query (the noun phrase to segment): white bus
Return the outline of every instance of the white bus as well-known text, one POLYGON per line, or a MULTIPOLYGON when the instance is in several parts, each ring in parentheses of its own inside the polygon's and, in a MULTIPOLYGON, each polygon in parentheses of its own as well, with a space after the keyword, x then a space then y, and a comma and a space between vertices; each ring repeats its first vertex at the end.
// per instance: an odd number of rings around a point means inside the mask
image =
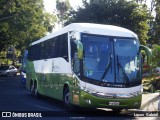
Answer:
POLYGON ((88 23, 74 23, 65 27, 58 31, 51 34, 32 43, 31 44, 28 50, 27 78, 26 85, 29 90, 36 96, 40 94, 54 98, 63 101, 65 106, 70 107, 73 105, 84 107, 103 108, 109 108, 118 111, 124 109, 135 109, 140 108, 141 104, 142 92, 142 63, 140 50, 143 49, 148 53, 150 52, 148 48, 140 45, 137 35, 131 31, 120 27, 109 25, 94 24, 88 23))

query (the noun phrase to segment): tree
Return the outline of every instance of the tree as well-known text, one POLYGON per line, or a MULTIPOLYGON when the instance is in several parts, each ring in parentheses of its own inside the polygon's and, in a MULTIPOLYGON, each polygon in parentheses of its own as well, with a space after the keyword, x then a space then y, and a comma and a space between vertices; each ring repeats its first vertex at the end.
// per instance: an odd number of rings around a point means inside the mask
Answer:
POLYGON ((155 15, 154 17, 155 10, 155 6, 156 0, 136 0, 137 3, 143 6, 146 6, 149 14, 150 14, 149 21, 148 26, 149 24, 149 28, 148 37, 149 37, 147 43, 150 44, 154 44, 155 42, 155 15))
POLYGON ((152 57, 153 55, 152 60, 152 64, 157 67, 158 66, 160 66, 160 56, 159 58, 160 54, 160 46, 158 45, 153 45, 152 54, 153 54, 152 57))
POLYGON ((155 13, 156 11, 155 24, 154 26, 155 30, 155 37, 154 35, 155 39, 155 43, 158 44, 160 44, 160 0, 156 0, 156 4, 155 13))
POLYGON ((132 20, 131 21, 133 22, 133 26, 127 28, 130 29, 136 33, 137 33, 138 36, 140 40, 141 44, 146 44, 147 41, 148 43, 149 35, 148 37, 149 27, 150 27, 149 24, 151 17, 147 9, 147 6, 144 4, 141 5, 134 10, 132 11, 131 18, 132 20))
POLYGON ((27 47, 30 43, 44 36, 49 29, 47 29, 51 26, 54 26, 55 20, 56 22, 56 18, 53 14, 52 17, 49 13, 45 13, 44 9, 43 0, 1 0, 0 3, 0 28, 1 26, 0 33, 0 53, 5 47, 14 45, 17 49, 23 49, 27 47))
POLYGON ((92 23, 109 24, 115 25, 127 28, 133 31, 138 34, 139 39, 142 44, 146 44, 146 40, 148 39, 148 36, 147 36, 149 28, 148 23, 150 16, 149 12, 147 10, 147 6, 141 5, 140 5, 134 1, 122 0, 108 0, 96 1, 98 0, 90 1, 89 3, 85 0, 83 2, 83 7, 79 8, 78 11, 72 10, 70 13, 70 19, 65 23, 68 24, 74 22, 88 22, 92 23))
POLYGON ((68 19, 68 13, 71 8, 69 1, 70 0, 64 0, 66 1, 62 0, 56 0, 56 8, 58 11, 59 24, 61 22, 63 26, 64 22, 68 19))

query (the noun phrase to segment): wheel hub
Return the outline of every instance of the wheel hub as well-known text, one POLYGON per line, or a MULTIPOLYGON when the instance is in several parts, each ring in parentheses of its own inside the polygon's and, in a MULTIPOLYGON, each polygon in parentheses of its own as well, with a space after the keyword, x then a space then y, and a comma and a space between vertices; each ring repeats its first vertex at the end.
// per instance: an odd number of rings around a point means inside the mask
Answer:
POLYGON ((69 104, 69 94, 68 92, 65 96, 65 103, 68 104, 69 104))

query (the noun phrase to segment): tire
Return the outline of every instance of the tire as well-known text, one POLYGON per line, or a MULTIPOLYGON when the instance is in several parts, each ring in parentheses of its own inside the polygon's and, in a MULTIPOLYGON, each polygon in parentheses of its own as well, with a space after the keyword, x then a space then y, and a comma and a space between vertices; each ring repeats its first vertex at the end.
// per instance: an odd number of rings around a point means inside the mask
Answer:
POLYGON ((17 73, 15 73, 14 76, 17 76, 17 73))
POLYGON ((7 71, 6 76, 7 77, 9 77, 9 73, 7 71))
POLYGON ((64 106, 67 110, 73 110, 74 108, 72 104, 71 106, 71 102, 69 98, 70 98, 70 92, 68 87, 67 86, 64 90, 63 96, 63 100, 64 106))
POLYGON ((39 96, 37 85, 37 82, 35 82, 34 85, 34 96, 37 98, 39 98, 40 94, 39 96))
POLYGON ((119 108, 115 109, 115 108, 111 110, 116 113, 119 113, 123 110, 121 109, 117 109, 119 108))
POLYGON ((30 86, 30 91, 33 96, 34 94, 34 86, 33 81, 31 81, 30 86))

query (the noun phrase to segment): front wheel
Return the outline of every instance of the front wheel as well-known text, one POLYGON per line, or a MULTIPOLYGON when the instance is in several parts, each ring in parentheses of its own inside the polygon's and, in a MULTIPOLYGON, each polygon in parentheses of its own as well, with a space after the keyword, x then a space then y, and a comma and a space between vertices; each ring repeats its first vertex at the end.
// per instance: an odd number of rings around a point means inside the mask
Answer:
POLYGON ((17 73, 15 73, 14 76, 17 76, 17 73))
POLYGON ((73 105, 71 105, 70 96, 70 92, 68 87, 67 87, 64 89, 63 98, 64 107, 69 110, 73 110, 73 105))
POLYGON ((9 77, 9 73, 7 71, 6 76, 7 77, 9 77))
POLYGON ((116 113, 119 113, 123 110, 121 109, 117 109, 119 108, 115 109, 115 108, 111 110, 116 113))

